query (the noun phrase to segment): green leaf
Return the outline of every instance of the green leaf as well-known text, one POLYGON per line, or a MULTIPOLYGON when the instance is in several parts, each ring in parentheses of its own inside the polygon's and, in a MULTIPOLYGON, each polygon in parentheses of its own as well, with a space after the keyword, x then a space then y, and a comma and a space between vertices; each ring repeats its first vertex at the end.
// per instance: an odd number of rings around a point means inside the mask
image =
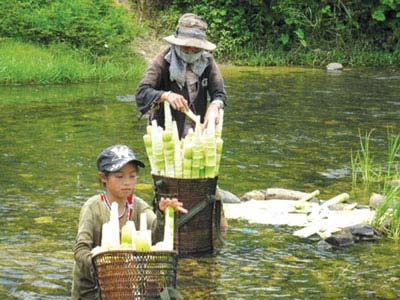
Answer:
POLYGON ((381 4, 387 5, 391 6, 393 4, 393 0, 381 0, 381 2, 380 0, 381 4))
POLYGON ((306 48, 307 46, 307 42, 306 41, 302 39, 301 41, 300 39, 300 44, 304 47, 306 48))
POLYGON ((281 34, 281 38, 280 36, 281 42, 284 44, 282 45, 286 45, 288 43, 289 39, 289 35, 287 34, 281 34))
POLYGON ((296 35, 300 40, 304 39, 304 33, 302 29, 301 28, 297 28, 294 32, 296 35))
POLYGON ((386 18, 385 17, 384 11, 383 11, 380 9, 376 10, 375 10, 372 15, 372 18, 378 21, 385 21, 386 18))

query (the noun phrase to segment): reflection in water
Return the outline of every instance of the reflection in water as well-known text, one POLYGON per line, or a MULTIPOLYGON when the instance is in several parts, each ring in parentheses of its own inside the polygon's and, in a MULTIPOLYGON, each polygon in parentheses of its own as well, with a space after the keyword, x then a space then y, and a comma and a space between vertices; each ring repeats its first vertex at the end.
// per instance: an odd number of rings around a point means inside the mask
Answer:
MULTIPOLYGON (((131 82, 52 86, 3 87, 0 91, 0 139, 2 163, 0 183, 0 223, 2 230, 0 241, 0 299, 68 299, 71 280, 73 247, 80 207, 88 197, 100 191, 94 162, 98 151, 111 144, 126 143, 134 149, 138 156, 146 160, 142 138, 146 124, 144 119, 140 120, 131 96, 137 83, 131 82)), ((350 157, 351 150, 359 149, 359 134, 374 129, 371 142, 378 159, 384 159, 385 140, 387 127, 396 127, 399 122, 400 76, 396 70, 348 70, 338 73, 327 73, 321 70, 294 68, 241 68, 223 67, 229 98, 229 106, 225 115, 224 146, 219 186, 240 196, 249 190, 279 187, 309 191, 320 189, 322 197, 328 198, 343 192, 351 193, 354 201, 367 203, 368 192, 352 189, 350 157)), ((225 237, 228 243, 218 246, 215 254, 199 258, 184 258, 179 261, 178 286, 187 299, 394 299, 400 297, 399 245, 387 240, 330 252, 319 251, 316 246, 318 239, 301 240, 291 235, 291 230, 232 221, 225 237)), ((148 170, 141 173, 137 194, 150 202, 152 196, 152 180, 148 170)))

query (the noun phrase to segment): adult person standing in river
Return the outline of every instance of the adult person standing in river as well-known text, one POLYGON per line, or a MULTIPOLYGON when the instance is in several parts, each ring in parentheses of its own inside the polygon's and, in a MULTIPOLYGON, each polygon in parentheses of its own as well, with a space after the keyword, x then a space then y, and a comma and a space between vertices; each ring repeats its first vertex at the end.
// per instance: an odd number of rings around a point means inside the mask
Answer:
MULTIPOLYGON (((136 91, 136 100, 137 106, 142 115, 149 112, 149 124, 153 119, 157 120, 158 125, 164 127, 164 106, 161 102, 168 101, 172 107, 171 111, 173 119, 176 121, 180 138, 185 137, 190 128, 194 128, 195 124, 183 112, 191 109, 193 113, 201 117, 201 122, 205 129, 211 122, 218 123, 220 110, 226 106, 226 94, 224 86, 224 81, 216 62, 210 52, 216 49, 216 45, 206 40, 207 23, 200 16, 190 13, 185 13, 180 17, 174 34, 164 38, 171 46, 157 55, 145 73, 136 91)), ((227 227, 226 219, 222 216, 221 221, 223 229, 227 227)), ((217 198, 222 198, 217 191, 217 198)))
POLYGON ((216 45, 206 40, 207 23, 200 17, 191 13, 186 13, 180 17, 175 33, 163 39, 172 45, 166 50, 157 55, 144 75, 136 91, 136 100, 137 106, 142 115, 149 111, 149 121, 156 119, 158 124, 164 128, 164 111, 162 102, 168 101, 172 108, 172 118, 176 120, 180 138, 184 137, 190 128, 194 128, 194 123, 183 112, 189 109, 200 116, 205 129, 210 122, 219 123, 219 110, 224 108, 226 104, 226 95, 224 87, 224 80, 214 59, 209 52, 216 49, 216 45))

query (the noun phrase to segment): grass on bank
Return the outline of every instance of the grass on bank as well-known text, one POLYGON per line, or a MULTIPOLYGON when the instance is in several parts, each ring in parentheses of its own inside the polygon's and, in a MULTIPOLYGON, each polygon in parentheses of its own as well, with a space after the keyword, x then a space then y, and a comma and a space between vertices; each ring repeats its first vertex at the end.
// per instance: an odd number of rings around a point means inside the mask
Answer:
POLYGON ((145 64, 141 58, 127 51, 121 52, 115 51, 115 54, 107 56, 95 56, 91 54, 83 49, 72 49, 62 44, 55 44, 47 47, 34 44, 21 42, 9 39, 0 40, 0 84, 37 84, 100 81, 105 81, 117 79, 128 79, 140 77, 143 73, 145 64))
POLYGON ((390 237, 396 240, 400 240, 400 187, 399 183, 400 177, 400 134, 393 134, 393 131, 388 129, 387 134, 387 150, 386 148, 387 161, 383 164, 377 163, 372 154, 370 146, 372 130, 363 136, 359 132, 360 142, 360 149, 351 157, 351 161, 353 176, 353 185, 360 178, 362 183, 367 186, 371 183, 377 183, 381 188, 381 193, 384 199, 382 203, 377 208, 373 223, 374 227, 384 232, 390 237))
POLYGON ((318 67, 325 66, 332 62, 338 62, 346 66, 357 67, 373 67, 396 66, 400 65, 400 49, 393 52, 385 51, 380 51, 367 48, 360 45, 354 44, 345 49, 340 50, 336 49, 324 50, 323 47, 314 49, 301 47, 289 50, 266 45, 263 49, 256 49, 253 47, 245 48, 241 47, 237 48, 232 48, 227 59, 223 57, 218 58, 222 60, 227 60, 232 63, 237 65, 258 66, 283 66, 294 65, 312 67, 318 67))

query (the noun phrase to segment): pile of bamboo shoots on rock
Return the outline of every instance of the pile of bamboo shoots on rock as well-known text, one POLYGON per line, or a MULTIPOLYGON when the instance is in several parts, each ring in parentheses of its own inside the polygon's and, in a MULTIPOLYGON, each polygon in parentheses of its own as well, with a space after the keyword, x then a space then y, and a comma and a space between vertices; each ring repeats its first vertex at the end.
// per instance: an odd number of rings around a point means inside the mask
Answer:
POLYGON ((170 104, 164 101, 165 121, 165 129, 159 126, 156 120, 153 120, 151 125, 147 125, 147 132, 143 137, 151 168, 151 174, 177 178, 213 178, 218 175, 220 165, 223 142, 221 137, 223 122, 223 111, 221 108, 218 124, 209 123, 207 128, 203 130, 199 115, 195 115, 189 110, 185 114, 195 122, 195 129, 190 129, 187 135, 183 138, 179 139, 178 131, 176 121, 172 120, 170 104))

